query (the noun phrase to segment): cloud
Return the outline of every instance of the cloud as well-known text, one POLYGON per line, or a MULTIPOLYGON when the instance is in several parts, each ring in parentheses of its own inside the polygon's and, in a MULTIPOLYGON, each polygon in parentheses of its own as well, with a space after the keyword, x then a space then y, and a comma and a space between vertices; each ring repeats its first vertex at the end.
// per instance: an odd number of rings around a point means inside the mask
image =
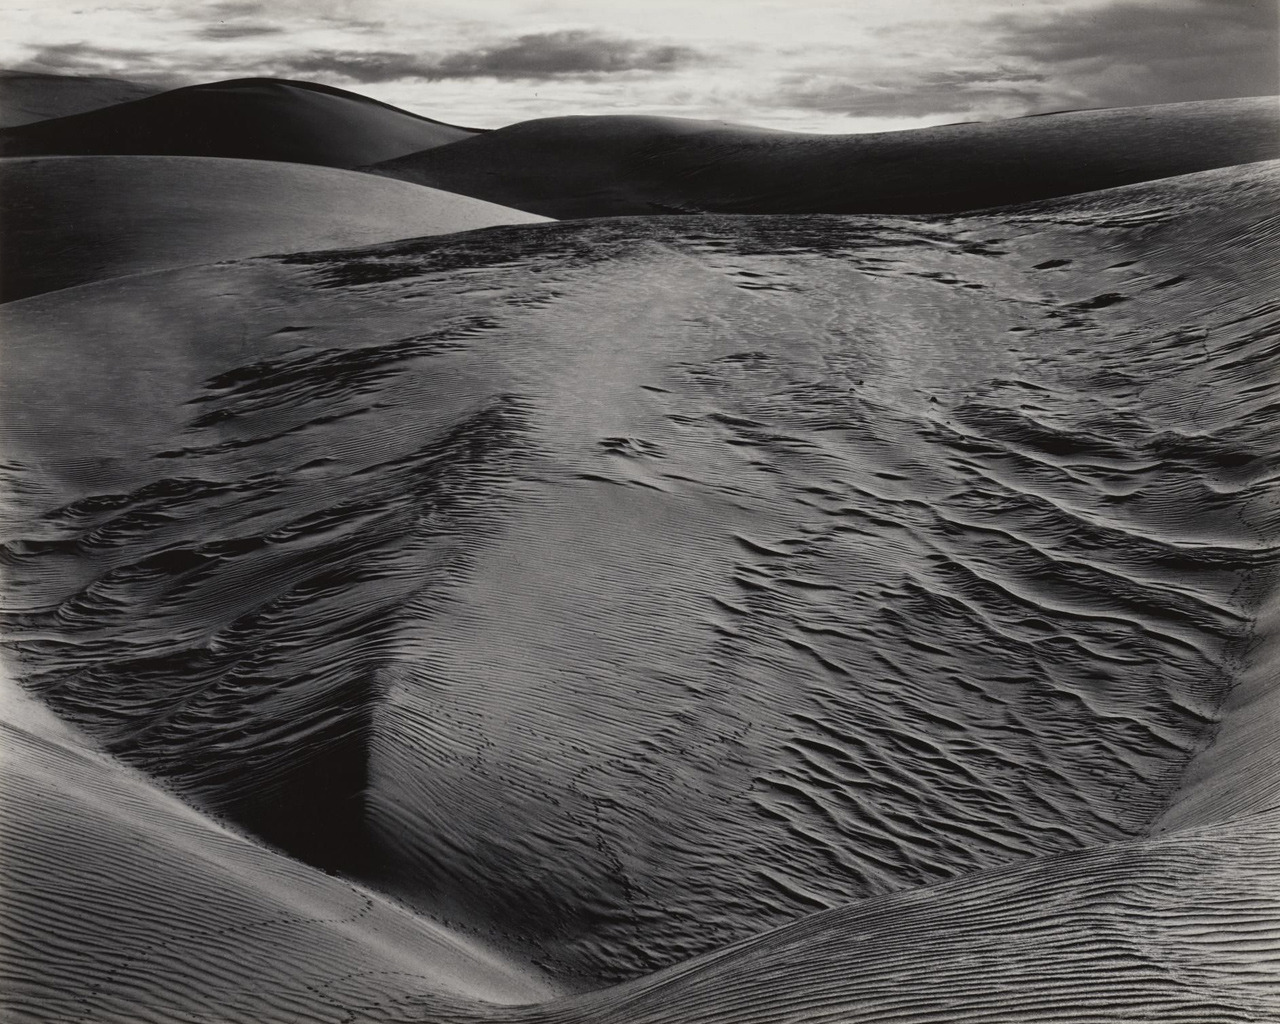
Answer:
POLYGON ((168 86, 180 84, 180 80, 167 65, 158 60, 151 49, 105 46, 83 42, 48 45, 36 48, 23 60, 15 65, 16 70, 55 74, 126 77, 130 79, 168 86))
POLYGON ((777 18, 743 17, 719 31, 717 19, 665 0, 643 5, 606 5, 625 19, 583 14, 587 0, 503 0, 504 17, 475 15, 476 4, 439 0, 425 8, 382 0, 230 0, 186 6, 154 0, 163 16, 144 15, 145 0, 94 9, 69 23, 46 10, 25 41, 0 39, 9 66, 55 73, 108 75, 165 85, 262 75, 306 79, 352 88, 391 102, 487 123, 560 112, 638 110, 755 122, 822 131, 878 130, 1078 108, 1129 105, 1280 92, 1280 14, 1273 0, 929 0, 886 0, 873 4, 776 4, 777 18))
POLYGON ((959 69, 921 74, 887 76, 874 85, 823 75, 793 76, 783 79, 778 101, 781 105, 806 110, 842 113, 863 118, 918 118, 933 115, 963 115, 981 111, 991 116, 1012 116, 1039 105, 1045 97, 1045 76, 1032 71, 991 67, 979 69, 959 69))
POLYGON ((73 72, 86 69, 97 70, 114 63, 149 62, 152 56, 149 50, 97 46, 89 43, 66 43, 43 46, 35 49, 25 63, 28 67, 46 69, 53 71, 73 72))
POLYGON ((211 4, 208 9, 209 16, 218 19, 256 16, 267 12, 271 5, 263 0, 223 0, 225 1, 211 4))
POLYGON ((975 25, 986 53, 977 59, 956 59, 955 65, 921 73, 917 62, 866 67, 853 74, 811 72, 782 77, 775 101, 782 106, 856 117, 918 117, 949 114, 977 120, 1073 108, 1135 105, 1280 93, 1280 62, 1277 58, 1280 11, 1272 0, 1175 0, 1154 5, 1148 0, 1114 0, 1092 9, 996 15, 975 25))
POLYGON ((284 29, 276 25, 254 22, 234 22, 205 25, 194 34, 201 39, 218 41, 260 37, 282 33, 284 29))
POLYGON ((284 76, 331 76, 354 82, 367 83, 389 82, 410 79, 428 79, 432 77, 433 62, 417 56, 393 51, 353 51, 320 50, 304 55, 291 55, 274 58, 272 72, 284 76))
POLYGON ((445 56, 436 63, 436 78, 494 77, 501 79, 551 78, 562 76, 608 74, 630 71, 671 71, 690 62, 698 56, 697 52, 687 47, 673 45, 656 45, 579 30, 524 35, 508 42, 445 56))
POLYGON ((539 80, 594 77, 629 72, 671 72, 693 61, 699 54, 691 48, 617 38, 579 30, 524 35, 506 42, 430 57, 393 51, 350 51, 328 50, 276 58, 282 72, 301 75, 331 75, 366 84, 411 79, 438 81, 452 79, 492 78, 506 80, 539 80))
POLYGON ((1271 0, 1192 0, 1156 6, 1134 0, 1119 0, 1084 16, 1056 14, 1045 19, 1006 17, 998 20, 1002 53, 1034 63, 1064 91, 1076 93, 1085 106, 1114 106, 1280 93, 1280 8, 1271 0))

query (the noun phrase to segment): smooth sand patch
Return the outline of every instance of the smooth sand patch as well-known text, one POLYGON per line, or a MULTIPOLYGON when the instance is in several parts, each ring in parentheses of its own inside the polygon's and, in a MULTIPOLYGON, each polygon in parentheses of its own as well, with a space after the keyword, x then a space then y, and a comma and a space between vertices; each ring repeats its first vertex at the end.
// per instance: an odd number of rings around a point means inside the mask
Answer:
POLYGON ((533 223, 545 218, 463 196, 338 169, 262 161, 184 157, 96 156, 27 158, 0 161, 0 217, 5 233, 0 259, 0 299, 5 301, 115 276, 276 252, 366 245, 396 239, 455 232, 503 224, 533 223))

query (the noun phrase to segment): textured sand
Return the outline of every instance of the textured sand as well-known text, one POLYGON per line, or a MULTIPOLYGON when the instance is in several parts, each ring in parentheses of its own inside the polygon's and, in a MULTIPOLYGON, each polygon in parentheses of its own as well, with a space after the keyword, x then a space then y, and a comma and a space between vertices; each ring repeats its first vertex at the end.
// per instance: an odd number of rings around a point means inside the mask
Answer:
POLYGON ((1268 1021, 1280 1013, 1274 599, 1280 526, 1276 277, 1278 165, 1261 164, 959 218, 705 217, 499 227, 465 235, 130 276, 9 304, 1 379, 6 644, 21 684, 116 756, 293 856, 271 861, 291 879, 264 919, 286 916, 315 864, 387 890, 511 964, 541 963, 561 987, 601 989, 516 1010, 486 1004, 485 986, 520 999, 519 971, 487 954, 447 961, 436 944, 410 987, 342 990, 332 975, 398 970, 395 954, 328 945, 334 911, 301 913, 300 934, 211 972, 260 895, 207 896, 207 824, 185 848, 134 840, 109 766, 92 801, 24 746, 10 748, 38 808, 6 798, 5 892, 31 942, 4 960, 12 1014, 59 1021, 71 1005, 96 1018, 136 1010, 188 1019, 459 1019, 568 1021, 1091 1020, 1268 1021), (91 935, 171 936, 193 919, 196 937, 115 961, 68 925, 91 935), (33 869, 56 849, 75 867, 50 879, 33 869), (164 901, 135 897, 156 876, 164 901))
POLYGON ((0 965, 0 1001, 6 1021, 336 1021, 423 1013, 461 1001, 531 1002, 548 999, 555 991, 534 973, 509 964, 470 940, 451 934, 377 895, 260 846, 196 812, 140 775, 101 753, 6 681, 0 687, 3 774, 0 921, 5 939, 0 965))

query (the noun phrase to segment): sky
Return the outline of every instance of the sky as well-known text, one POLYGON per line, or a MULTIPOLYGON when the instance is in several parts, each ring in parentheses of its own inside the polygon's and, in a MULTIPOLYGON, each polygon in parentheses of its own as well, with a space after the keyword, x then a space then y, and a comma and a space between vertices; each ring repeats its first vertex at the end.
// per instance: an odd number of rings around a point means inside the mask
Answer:
POLYGON ((705 118, 803 131, 864 133, 1073 109, 1280 93, 1280 0, 630 0, 219 0, 215 2, 0 0, 0 67, 55 73, 108 75, 170 86, 254 76, 302 79, 346 88, 448 123, 493 128, 539 116, 631 112, 705 118))

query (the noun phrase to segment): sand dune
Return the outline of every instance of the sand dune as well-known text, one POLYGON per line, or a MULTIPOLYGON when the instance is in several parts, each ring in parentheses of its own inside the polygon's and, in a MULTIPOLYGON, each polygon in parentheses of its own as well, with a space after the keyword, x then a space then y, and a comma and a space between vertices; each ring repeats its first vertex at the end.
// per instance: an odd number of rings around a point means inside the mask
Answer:
POLYGON ((1080 193, 1228 165, 1280 157, 1280 103, 1275 96, 1080 112, 871 135, 808 135, 711 122, 636 116, 558 117, 519 123, 452 146, 384 162, 373 171, 559 218, 701 212, 752 213, 945 213, 1080 193))
POLYGON ((543 218, 469 198, 343 170, 249 160, 127 156, 23 158, 0 161, 0 223, 4 224, 5 244, 0 253, 0 302, 111 277, 166 268, 306 248, 343 247, 506 224, 535 222, 543 218))
POLYGON ((477 132, 425 118, 353 93, 317 84, 271 79, 244 79, 184 88, 103 109, 0 131, 0 156, 93 155, 150 155, 203 156, 284 161, 347 168, 386 160, 471 137, 477 132))
POLYGON ((146 84, 105 77, 58 75, 0 69, 0 129, 82 113, 154 95, 164 90, 146 84))
MULTIPOLYGON (((550 1021, 1101 1020, 1265 1021, 1274 1016, 1277 939, 1274 587, 1280 536, 1276 274, 1279 164, 1269 162, 946 220, 903 217, 638 218, 529 226, 131 276, 11 303, 0 375, 6 640, 23 686, 118 757, 303 862, 350 875, 569 987, 602 990, 514 1011, 463 1000, 450 1016, 550 1021)), ((105 992, 155 989, 138 957, 102 983, 80 959, 69 987, 86 1010, 111 1011, 105 992)), ((76 947, 58 918, 21 966, 24 993, 41 993, 76 947)), ((19 864, 3 882, 33 909, 46 897, 19 864)), ((49 845, 74 817, 48 789, 49 845)), ((197 857, 165 853, 174 890, 197 857)), ((188 944, 156 976, 190 975, 188 944)), ((328 1004, 300 993, 299 1017, 328 1004)), ((396 990, 385 1018, 408 1015, 396 990)))

